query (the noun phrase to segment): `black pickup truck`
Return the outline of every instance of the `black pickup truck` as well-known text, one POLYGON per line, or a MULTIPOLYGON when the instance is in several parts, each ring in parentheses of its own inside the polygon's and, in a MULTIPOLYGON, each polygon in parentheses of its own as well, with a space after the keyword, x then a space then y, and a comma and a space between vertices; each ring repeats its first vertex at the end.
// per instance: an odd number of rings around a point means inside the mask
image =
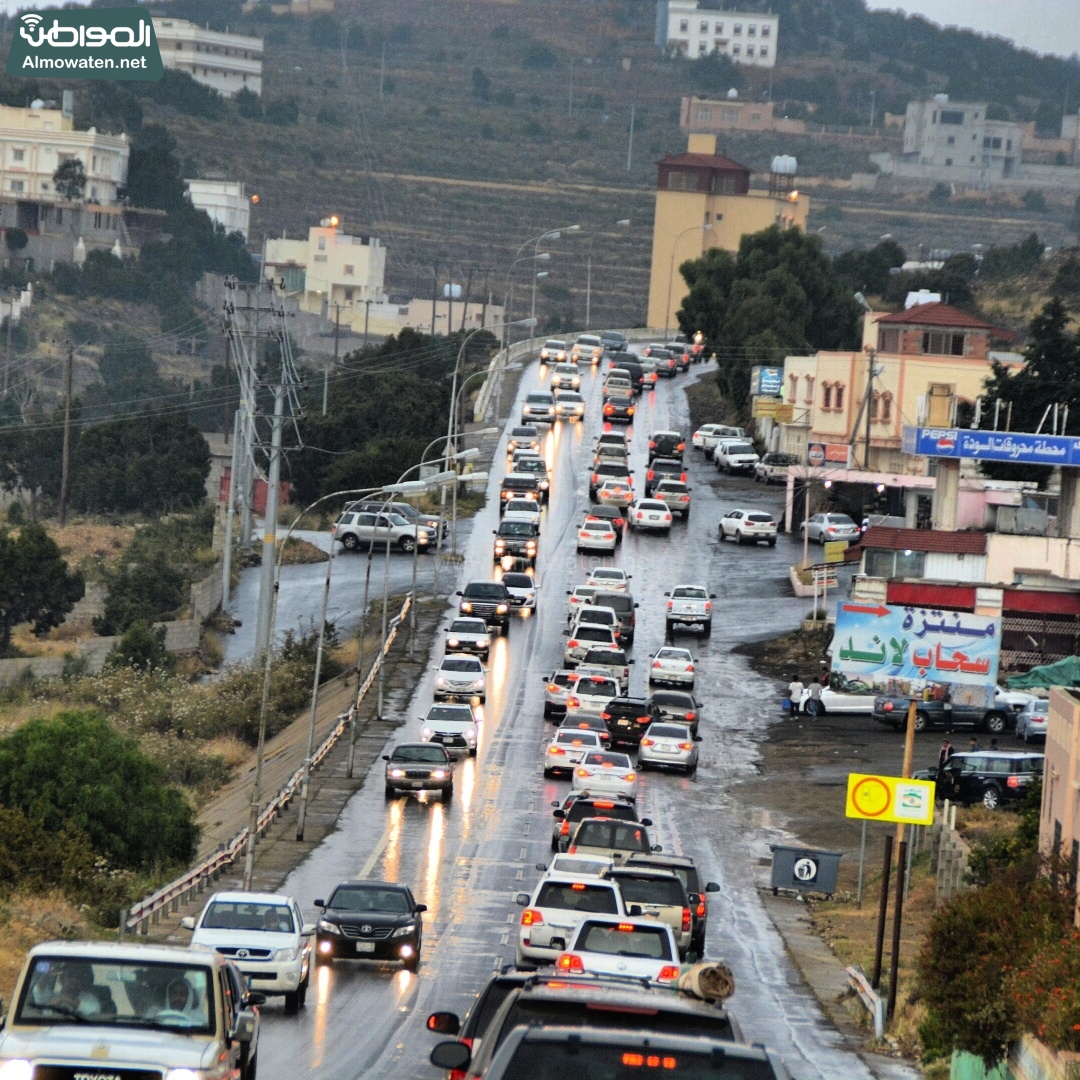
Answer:
MULTIPOLYGON (((993 707, 954 704, 943 700, 921 701, 916 703, 915 726, 916 733, 933 727, 951 729, 961 727, 968 727, 998 735, 1015 726, 1016 716, 1006 702, 997 699, 993 707)), ((873 719, 880 723, 887 724, 898 730, 905 728, 909 702, 909 698, 897 696, 879 696, 874 698, 873 719)))

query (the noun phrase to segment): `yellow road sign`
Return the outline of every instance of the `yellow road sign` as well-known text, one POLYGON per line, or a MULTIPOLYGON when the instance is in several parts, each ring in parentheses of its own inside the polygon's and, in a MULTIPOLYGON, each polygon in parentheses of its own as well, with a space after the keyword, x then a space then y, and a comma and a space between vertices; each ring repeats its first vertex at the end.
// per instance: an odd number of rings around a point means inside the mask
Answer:
POLYGON ((848 547, 848 541, 844 540, 837 540, 835 541, 828 541, 823 545, 824 557, 825 563, 840 563, 844 561, 844 553, 848 547))
POLYGON ((935 788, 934 782, 886 776, 851 773, 848 778, 846 816, 857 819, 919 825, 933 824, 935 788))

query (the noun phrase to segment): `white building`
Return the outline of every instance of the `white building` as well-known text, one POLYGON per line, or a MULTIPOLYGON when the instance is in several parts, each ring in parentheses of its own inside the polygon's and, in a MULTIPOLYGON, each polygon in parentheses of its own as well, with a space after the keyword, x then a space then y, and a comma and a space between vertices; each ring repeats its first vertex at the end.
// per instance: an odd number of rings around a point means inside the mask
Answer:
POLYGON ((954 179, 970 180, 1008 178, 1019 173, 1024 142, 1034 136, 1031 124, 987 119, 986 102, 950 102, 948 95, 939 94, 928 100, 908 102, 905 120, 902 161, 951 171, 954 179))
POLYGON ((699 8, 698 0, 657 0, 655 44, 667 50, 680 52, 689 59, 698 59, 716 53, 737 63, 769 68, 775 66, 778 41, 779 17, 775 15, 699 8))
POLYGON ((301 311, 325 316, 362 331, 367 303, 382 304, 387 301, 384 285, 386 249, 376 237, 346 235, 328 218, 318 226, 309 228, 307 239, 298 240, 266 238, 263 250, 263 277, 270 280, 284 280, 285 293, 296 294, 301 311))
POLYGON ((190 199, 195 208, 206 211, 211 220, 222 225, 227 233, 240 232, 246 242, 249 236, 250 214, 250 200, 245 193, 243 182, 212 179, 191 179, 185 181, 190 199))
POLYGON ((163 66, 188 73, 195 81, 212 88, 227 98, 244 88, 260 96, 262 84, 263 39, 236 34, 208 30, 184 19, 154 17, 153 22, 163 66))
POLYGON ((38 100, 28 108, 0 106, 0 195, 6 199, 46 202, 63 201, 56 195, 53 174, 62 163, 73 158, 81 161, 87 180, 84 196, 86 203, 105 205, 118 203, 118 189, 126 185, 130 148, 126 134, 116 136, 99 133, 94 126, 85 131, 75 131, 70 108, 58 109, 38 100))

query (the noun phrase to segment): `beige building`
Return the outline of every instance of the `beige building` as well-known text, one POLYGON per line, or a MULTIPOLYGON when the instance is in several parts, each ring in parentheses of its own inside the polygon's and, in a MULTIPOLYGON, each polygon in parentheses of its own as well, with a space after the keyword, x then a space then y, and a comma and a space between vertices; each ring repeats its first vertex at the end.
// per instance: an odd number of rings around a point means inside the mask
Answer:
POLYGON ((774 102, 741 101, 736 98, 706 99, 693 96, 684 96, 681 101, 680 128, 687 132, 704 133, 747 132, 770 132, 792 134, 806 134, 806 124, 805 120, 774 116, 774 102))
POLYGON ((126 133, 115 136, 101 133, 92 127, 85 131, 76 131, 70 108, 58 109, 38 100, 28 108, 0 106, 0 196, 8 199, 51 202, 60 201, 55 190, 53 175, 61 163, 76 158, 82 163, 87 179, 84 198, 87 202, 106 205, 118 202, 118 190, 126 183, 130 149, 126 133))
POLYGON ((657 0, 655 44, 673 53, 679 53, 690 59, 699 59, 714 54, 726 57, 735 63, 771 68, 776 64, 779 23, 779 16, 768 14, 701 8, 697 0, 657 0))
POLYGON ((1046 857, 1056 854, 1071 865, 1074 881, 1080 854, 1080 690, 1055 686, 1051 691, 1046 741, 1039 839, 1040 851, 1046 857))
POLYGON ((376 237, 345 234, 327 218, 319 225, 309 229, 307 238, 302 240, 266 238, 263 250, 263 277, 272 280, 283 280, 285 293, 297 296, 300 310, 351 325, 353 329, 362 332, 367 303, 384 304, 388 301, 384 288, 386 249, 376 237))
MULTIPOLYGON (((366 332, 373 336, 395 335, 408 328, 427 333, 445 334, 451 331, 467 331, 501 325, 504 317, 504 309, 501 305, 472 300, 465 304, 464 300, 449 301, 441 298, 433 304, 430 298, 415 298, 402 304, 386 302, 355 310, 348 316, 354 332, 366 332)), ((501 336, 501 329, 493 332, 501 336)))
POLYGON ((678 268, 683 261, 698 258, 713 247, 736 253, 742 237, 775 225, 783 229, 805 227, 810 199, 792 188, 793 175, 771 176, 769 191, 750 191, 751 169, 716 153, 716 135, 690 134, 687 154, 669 155, 659 161, 649 290, 648 326, 672 330, 678 326, 675 316, 688 290, 678 268))
POLYGON ((153 22, 163 66, 189 74, 194 80, 215 90, 229 98, 244 88, 261 96, 262 81, 263 39, 236 34, 208 30, 185 19, 154 17, 153 22))
POLYGON ((206 211, 212 221, 223 226, 227 234, 240 231, 246 243, 249 233, 251 204, 242 182, 213 179, 191 179, 185 181, 189 197, 194 207, 206 211))

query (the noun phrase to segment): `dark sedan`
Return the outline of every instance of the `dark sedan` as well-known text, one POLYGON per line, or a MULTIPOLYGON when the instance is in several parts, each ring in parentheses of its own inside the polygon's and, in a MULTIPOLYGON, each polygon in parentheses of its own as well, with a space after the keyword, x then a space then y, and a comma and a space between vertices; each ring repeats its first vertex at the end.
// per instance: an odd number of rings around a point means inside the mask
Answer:
POLYGON ((650 708, 657 710, 661 719, 689 724, 691 734, 697 734, 701 715, 701 706, 693 694, 685 691, 667 690, 657 690, 649 698, 650 708))
POLYGON ((323 909, 316 930, 316 963, 326 963, 336 958, 401 961, 407 970, 416 971, 420 961, 423 935, 422 915, 427 905, 417 904, 408 886, 396 883, 373 881, 347 881, 336 887, 328 902, 316 898, 315 906, 323 909))
POLYGON ((659 711, 647 698, 624 696, 610 700, 601 715, 615 743, 638 745, 645 730, 656 720, 660 719, 659 711))
POLYGON ((597 518, 610 522, 615 532, 617 545, 622 542, 626 521, 620 509, 616 506, 602 505, 591 505, 588 510, 587 518, 597 518))
POLYGON ((605 421, 624 423, 632 423, 635 410, 633 397, 616 396, 608 398, 603 407, 603 416, 605 421))

